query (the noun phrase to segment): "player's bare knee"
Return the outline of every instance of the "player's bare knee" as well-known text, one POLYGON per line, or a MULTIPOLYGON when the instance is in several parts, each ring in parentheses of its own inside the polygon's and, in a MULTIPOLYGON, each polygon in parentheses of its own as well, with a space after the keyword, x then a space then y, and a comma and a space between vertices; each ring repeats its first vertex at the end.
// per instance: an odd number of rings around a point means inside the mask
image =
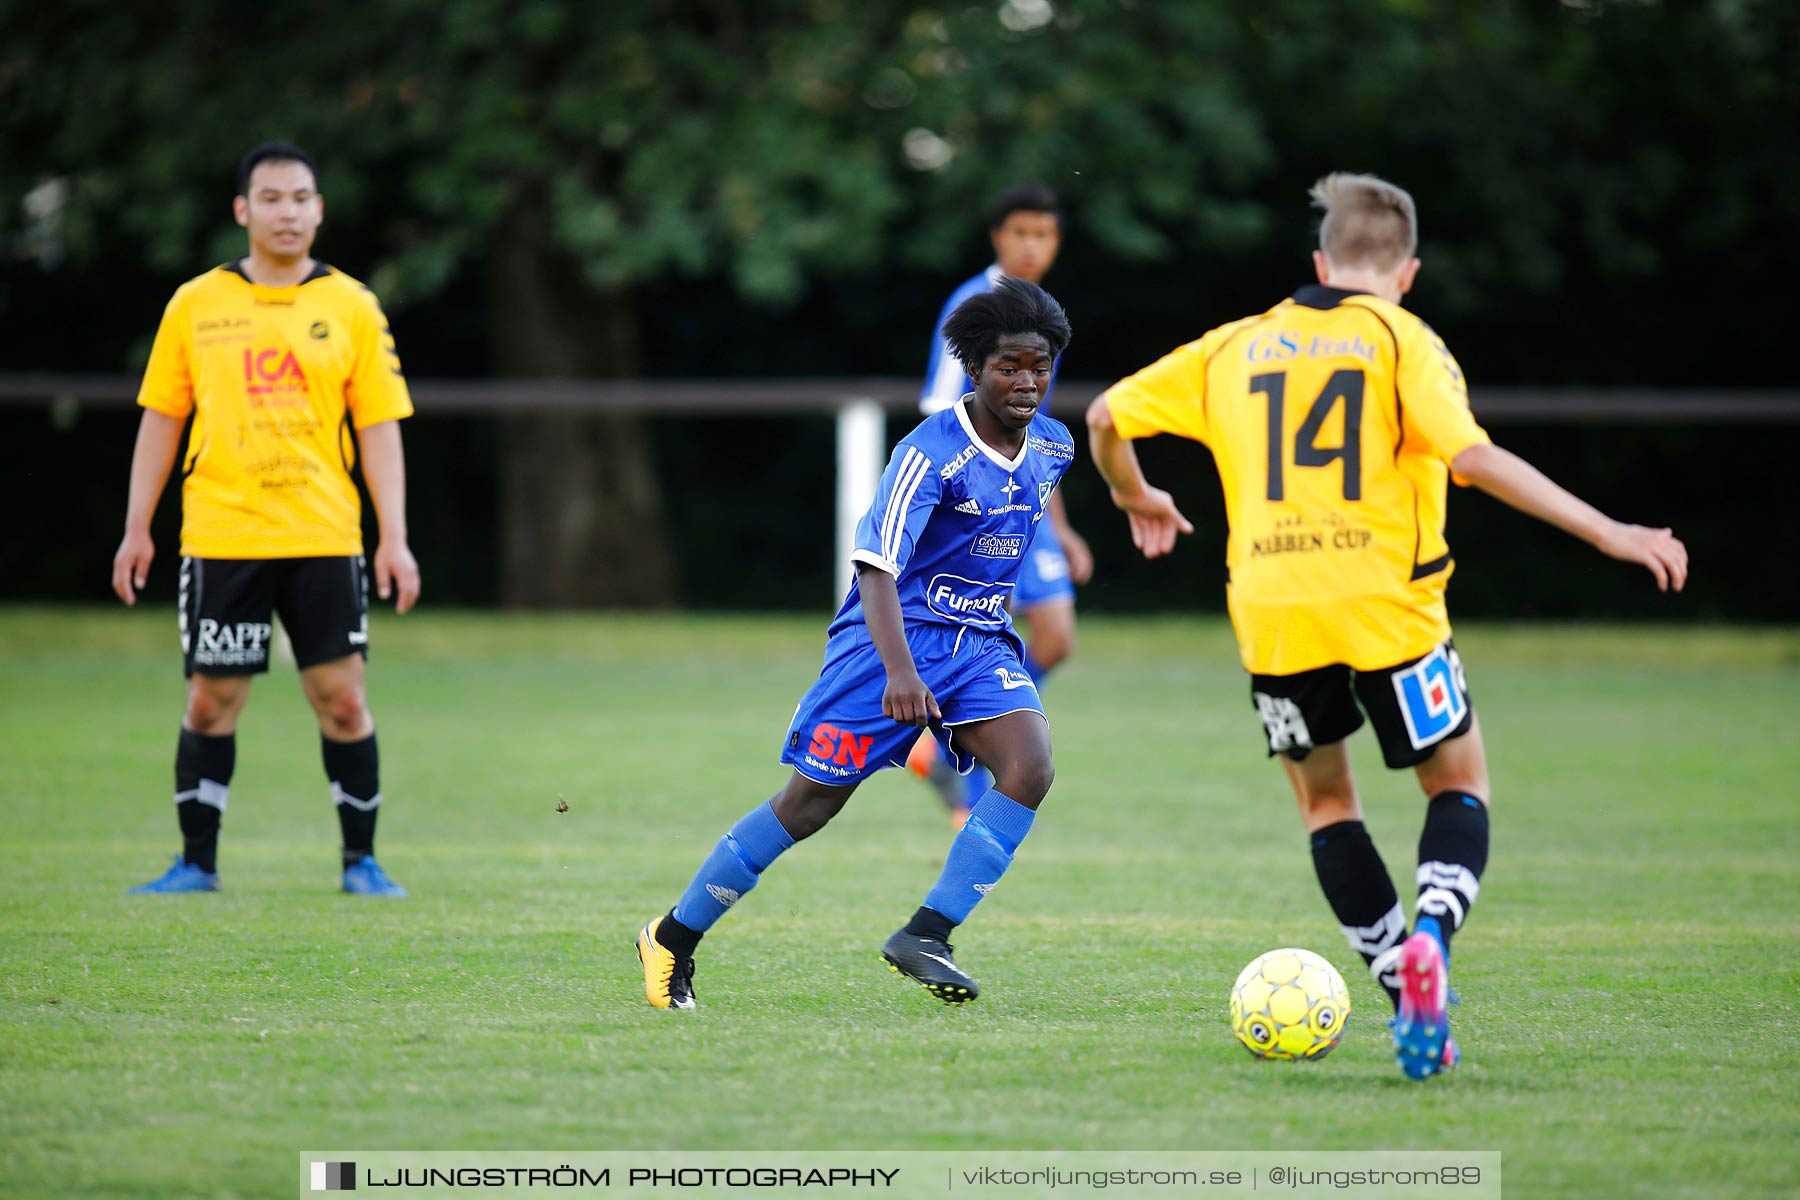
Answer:
POLYGON ((995 789, 1021 805, 1036 810, 1054 783, 1055 769, 1051 759, 1045 758, 1018 761, 995 773, 995 789))
POLYGON ((1353 788, 1324 787, 1297 790, 1297 799, 1303 821, 1309 830, 1319 829, 1343 821, 1361 819, 1360 802, 1353 788))
POLYGON ((186 728, 205 735, 220 735, 234 731, 236 719, 247 698, 247 686, 234 680, 222 681, 196 675, 189 680, 183 723, 186 728))
POLYGON ((359 686, 346 685, 338 687, 316 690, 310 697, 323 731, 337 740, 353 740, 365 735, 372 726, 372 719, 367 706, 365 690, 359 686))
POLYGON ((786 832, 798 842, 821 830, 844 807, 850 792, 807 781, 796 775, 786 788, 771 801, 773 811, 786 832))
POLYGON ((1416 766, 1415 771, 1422 790, 1428 798, 1452 791, 1473 795, 1485 804, 1490 803, 1490 786, 1484 749, 1477 730, 1442 743, 1430 758, 1416 766))

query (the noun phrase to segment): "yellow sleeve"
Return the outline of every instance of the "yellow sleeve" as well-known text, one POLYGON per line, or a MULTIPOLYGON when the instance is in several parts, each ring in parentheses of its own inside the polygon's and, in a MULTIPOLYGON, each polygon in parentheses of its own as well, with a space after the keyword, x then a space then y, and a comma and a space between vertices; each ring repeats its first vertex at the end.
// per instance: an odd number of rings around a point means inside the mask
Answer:
POLYGON ((355 327, 355 360, 348 386, 347 404, 354 428, 359 431, 371 425, 412 416, 414 411, 390 327, 373 292, 364 289, 355 327))
POLYGON ((1205 408, 1205 339, 1181 347, 1109 388, 1104 394, 1116 431, 1125 439, 1136 439, 1168 432, 1203 443, 1210 437, 1205 408))
POLYGON ((194 396, 185 294, 178 291, 167 305, 156 335, 137 398, 138 405, 183 420, 193 412, 194 396))
MULTIPOLYGON (((1464 374, 1444 342, 1424 322, 1413 322, 1404 336, 1400 357, 1399 394, 1407 432, 1420 437, 1437 457, 1447 463, 1467 448, 1492 441, 1471 414, 1464 374)), ((1459 486, 1467 486, 1467 480, 1454 477, 1459 486)))

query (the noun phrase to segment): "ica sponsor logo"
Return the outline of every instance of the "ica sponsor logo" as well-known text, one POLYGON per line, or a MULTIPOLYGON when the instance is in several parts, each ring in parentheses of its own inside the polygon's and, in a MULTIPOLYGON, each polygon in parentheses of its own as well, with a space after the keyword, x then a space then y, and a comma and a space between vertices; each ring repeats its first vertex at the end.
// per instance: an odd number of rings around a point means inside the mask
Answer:
POLYGON ((274 407, 302 405, 307 401, 308 381, 297 358, 291 350, 267 349, 246 349, 243 353, 243 374, 246 392, 253 407, 274 407))

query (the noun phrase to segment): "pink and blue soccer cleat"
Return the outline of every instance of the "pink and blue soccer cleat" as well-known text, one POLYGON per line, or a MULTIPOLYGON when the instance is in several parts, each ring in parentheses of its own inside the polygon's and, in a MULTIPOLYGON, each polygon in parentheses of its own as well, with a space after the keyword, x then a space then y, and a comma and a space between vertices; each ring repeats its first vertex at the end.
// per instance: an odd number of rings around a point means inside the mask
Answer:
POLYGON ((1427 933, 1415 933, 1401 945, 1394 969, 1400 980, 1399 1012, 1392 1026, 1397 1061, 1406 1077, 1420 1081, 1455 1067, 1460 1054, 1450 1034, 1447 1008, 1450 996, 1446 965, 1439 941, 1427 933))

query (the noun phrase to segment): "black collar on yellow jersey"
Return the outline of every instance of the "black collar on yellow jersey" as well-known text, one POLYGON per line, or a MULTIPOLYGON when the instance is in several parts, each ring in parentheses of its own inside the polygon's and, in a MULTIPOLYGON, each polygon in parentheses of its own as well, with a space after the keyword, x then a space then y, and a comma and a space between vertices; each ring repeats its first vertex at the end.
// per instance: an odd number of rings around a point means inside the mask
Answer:
POLYGON ((1294 302, 1306 307, 1322 310, 1327 310, 1337 306, 1348 297, 1372 294, 1362 291, 1338 288, 1317 284, 1308 284, 1299 289, 1291 296, 1294 302))
MULTIPOLYGON (((316 280, 329 277, 331 273, 330 268, 324 263, 315 261, 315 266, 311 272, 295 286, 301 286, 316 280)), ((249 277, 243 266, 243 259, 231 261, 221 265, 222 269, 237 275, 249 282, 254 283, 249 277)))

